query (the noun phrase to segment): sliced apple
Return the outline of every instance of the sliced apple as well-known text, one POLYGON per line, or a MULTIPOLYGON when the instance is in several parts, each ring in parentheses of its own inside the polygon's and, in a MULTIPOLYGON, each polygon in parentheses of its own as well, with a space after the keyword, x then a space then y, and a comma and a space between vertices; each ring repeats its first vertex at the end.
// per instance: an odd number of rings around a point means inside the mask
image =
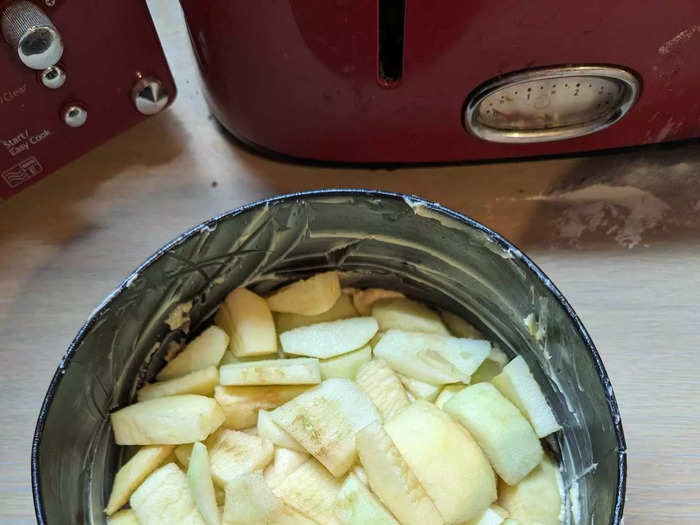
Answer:
POLYGON ((192 452, 190 458, 187 473, 187 480, 197 509, 207 525, 220 525, 221 519, 217 505, 216 496, 210 470, 209 458, 206 446, 199 442, 193 444, 192 452))
POLYGON ((107 525, 139 525, 136 515, 132 509, 125 509, 111 515, 107 520, 107 525))
POLYGON ((226 485, 226 497, 222 519, 223 525, 251 525, 255 524, 286 525, 312 525, 313 522, 300 515, 293 509, 288 506, 269 489, 260 471, 239 476, 226 485))
POLYGON ((219 386, 215 387, 214 397, 221 407, 225 415, 224 427, 235 429, 244 429, 257 424, 258 410, 263 409, 267 410, 275 408, 292 399, 310 388, 310 385, 283 385, 281 386, 219 386))
POLYGON ((401 374, 432 384, 442 384, 462 382, 468 383, 471 375, 483 362, 490 352, 490 343, 486 341, 397 330, 388 330, 374 348, 374 355, 387 361, 390 367, 401 374))
POLYGON ((442 411, 429 402, 419 400, 407 407, 385 425, 386 431, 433 501, 446 523, 457 523, 475 518, 496 500, 496 482, 493 470, 479 446, 463 428, 442 411))
POLYGON ((435 401, 442 389, 442 385, 436 385, 424 382, 401 374, 396 374, 405 388, 413 398, 413 400, 418 399, 426 400, 431 402, 435 401))
POLYGON ((461 525, 502 525, 508 515, 507 511, 496 505, 493 505, 486 510, 479 516, 461 525))
POLYGON ((206 525, 196 506, 188 485, 185 475, 173 462, 161 467, 149 475, 130 497, 130 504, 137 518, 140 525, 160 525, 164 523, 195 525, 206 525))
POLYGON ((169 445, 153 445, 143 447, 121 467, 115 476, 109 500, 105 510, 106 515, 112 515, 124 505, 125 505, 133 492, 150 473, 163 463, 166 458, 170 455, 174 447, 169 445))
POLYGON ((372 315, 378 322, 380 331, 387 331, 392 329, 446 335, 450 335, 437 313, 421 303, 405 298, 386 298, 375 301, 372 306, 372 315))
POLYGON ((290 506, 307 517, 323 525, 339 525, 333 510, 334 501, 340 489, 341 482, 337 480, 320 464, 312 458, 300 466, 277 485, 272 488, 273 492, 290 506))
POLYGON ((339 491, 334 504, 334 513, 341 525, 364 525, 368 524, 383 525, 400 525, 397 521, 375 496, 354 474, 350 473, 346 478, 339 491))
POLYGON ((352 297, 353 304, 360 315, 365 316, 371 315, 373 304, 380 299, 393 298, 405 298, 404 294, 400 292, 378 288, 368 288, 370 289, 359 290, 354 293, 352 297))
POLYGON ((176 378, 160 382, 145 384, 137 393, 137 398, 139 402, 162 397, 184 394, 197 394, 211 396, 214 391, 214 387, 219 383, 219 375, 216 366, 211 366, 187 374, 176 378))
POLYGON ((402 525, 441 525, 445 523, 433 502, 380 423, 373 423, 361 430, 357 435, 356 439, 359 458, 365 470, 370 487, 388 509, 395 515, 402 525))
POLYGON ((521 522, 515 519, 511 518, 506 518, 502 523, 502 525, 521 525, 521 522))
POLYGON ((367 485, 368 483, 367 476, 366 472, 360 463, 356 463, 352 468, 351 471, 363 484, 367 485))
POLYGON ((315 384, 320 383, 321 377, 318 358, 296 358, 292 359, 262 360, 242 363, 234 363, 225 365, 220 368, 220 381, 221 385, 250 386, 275 385, 304 384, 315 384))
POLYGON ((217 366, 223 355, 229 343, 229 335, 217 326, 211 326, 203 331, 200 335, 187 344, 184 349, 165 365, 156 376, 157 381, 163 381, 186 375, 191 372, 212 366, 217 366))
POLYGON ((224 302, 225 308, 222 315, 228 315, 228 324, 230 339, 229 348, 236 357, 245 357, 266 355, 277 352, 277 334, 272 314, 265 299, 250 291, 245 288, 237 288, 228 294, 224 302))
POLYGON ((179 463, 183 466, 187 468, 189 464, 190 457, 192 452, 193 444, 189 443, 179 445, 174 448, 174 455, 179 463))
POLYGON ((398 377, 389 367, 384 360, 379 359, 375 359, 362 366, 357 373, 356 382, 378 409, 383 420, 386 421, 390 419, 410 403, 407 395, 398 377))
POLYGON ((466 388, 456 394, 445 404, 444 409, 465 427, 478 443, 488 457, 496 473, 510 485, 516 484, 541 462, 543 455, 542 447, 531 426, 516 407, 509 401, 490 383, 481 383, 466 388))
POLYGON ((370 361, 372 357, 372 352, 370 344, 359 349, 332 358, 320 360, 320 370, 322 379, 327 379, 331 377, 344 377, 350 379, 355 379, 358 369, 364 364, 370 361))
POLYGON ((301 452, 305 452, 305 449, 287 432, 274 421, 270 413, 266 410, 262 409, 258 411, 257 430, 260 437, 270 440, 274 445, 301 452))
POLYGON ((315 457, 336 477, 341 476, 350 469, 356 458, 355 435, 361 428, 374 421, 380 421, 380 416, 373 404, 354 382, 344 378, 331 378, 274 410, 272 414, 273 420, 290 434, 311 454, 315 457))
POLYGON ((318 315, 331 309, 341 295, 339 275, 336 271, 322 273, 316 274, 307 279, 294 282, 277 290, 266 298, 271 311, 306 315, 318 315))
POLYGON ((511 517, 524 525, 536 524, 547 525, 561 525, 559 517, 562 509, 562 502, 559 488, 561 480, 558 467, 550 458, 545 457, 541 463, 526 477, 515 486, 510 486, 502 481, 499 486, 499 504, 509 512, 511 517))
POLYGON ((358 316, 358 312, 353 305, 351 297, 343 293, 338 298, 334 305, 327 311, 317 315, 304 315, 289 313, 283 313, 275 312, 273 315, 277 328, 278 333, 289 331, 298 327, 344 319, 358 316))
POLYGON ((561 429, 559 424, 539 385, 531 373, 526 362, 522 356, 517 356, 503 368, 502 372, 491 381, 501 393, 520 409, 532 425, 538 437, 542 438, 561 429))
POLYGON ((377 321, 371 317, 358 317, 300 327, 280 334, 280 340, 284 353, 327 359, 358 349, 366 345, 377 332, 377 321))
POLYGON ((495 377, 502 372, 502 365, 492 360, 486 359, 472 376, 470 384, 475 384, 489 382, 495 377))
POLYGON ((278 447, 275 450, 273 462, 266 467, 264 471, 264 478, 270 487, 275 487, 290 474, 309 459, 310 456, 305 452, 299 452, 295 450, 278 447))
POLYGON ((122 445, 181 444, 203 440, 224 422, 225 416, 222 409, 214 399, 198 395, 179 395, 154 399, 137 403, 114 412, 110 416, 116 444, 122 445))
POLYGON ((214 483, 221 487, 225 487, 227 483, 237 476, 264 469, 273 459, 274 447, 269 440, 237 431, 226 429, 220 429, 206 442, 209 452, 211 473, 214 483))
POLYGON ((454 384, 450 385, 446 385, 441 391, 435 400, 435 404, 437 407, 442 409, 448 400, 452 397, 458 392, 465 388, 465 385, 461 384, 454 384))
POLYGON ((447 327, 450 333, 456 337, 472 339, 483 339, 483 336, 479 330, 462 318, 448 311, 441 311, 440 316, 442 320, 447 327))

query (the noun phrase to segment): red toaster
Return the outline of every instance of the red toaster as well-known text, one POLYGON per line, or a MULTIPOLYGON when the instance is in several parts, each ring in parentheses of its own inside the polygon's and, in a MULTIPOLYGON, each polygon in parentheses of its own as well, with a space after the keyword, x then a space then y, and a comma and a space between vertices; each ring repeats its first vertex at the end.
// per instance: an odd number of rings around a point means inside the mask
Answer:
MULTIPOLYGON (((697 0, 676 0, 672 3, 625 0, 569 3, 556 0, 522 1, 335 0, 331 1, 267 0, 258 3, 229 0, 180 0, 209 104, 220 123, 237 138, 257 149, 299 159, 355 163, 418 163, 507 158, 580 152, 700 137, 700 5, 697 0)), ((175 96, 175 87, 144 1, 0 0, 0 196, 10 195, 132 125, 164 109, 175 96)))

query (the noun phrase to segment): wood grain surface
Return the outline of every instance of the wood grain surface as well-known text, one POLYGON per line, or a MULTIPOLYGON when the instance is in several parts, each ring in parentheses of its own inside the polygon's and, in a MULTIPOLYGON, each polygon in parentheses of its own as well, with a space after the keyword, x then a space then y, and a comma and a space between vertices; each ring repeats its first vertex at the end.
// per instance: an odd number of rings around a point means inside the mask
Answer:
POLYGON ((298 190, 332 187, 370 187, 417 194, 465 213, 501 232, 534 258, 566 295, 587 326, 603 357, 618 397, 629 447, 630 468, 626 524, 700 524, 700 388, 695 360, 700 350, 700 147, 697 143, 671 148, 653 148, 581 158, 392 170, 332 169, 285 164, 252 155, 220 132, 203 101, 181 16, 167 0, 150 1, 181 94, 172 108, 101 147, 0 206, 0 524, 34 524, 29 471, 29 453, 36 417, 49 381, 62 354, 93 308, 135 267, 164 243, 202 220, 255 199, 298 190))

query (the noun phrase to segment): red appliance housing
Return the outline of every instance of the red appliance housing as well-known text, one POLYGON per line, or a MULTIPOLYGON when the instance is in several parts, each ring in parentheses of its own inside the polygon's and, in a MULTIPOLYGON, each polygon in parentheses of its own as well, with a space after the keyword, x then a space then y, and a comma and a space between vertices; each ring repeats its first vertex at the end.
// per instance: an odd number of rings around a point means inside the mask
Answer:
POLYGON ((378 0, 337 0, 329 3, 288 0, 257 2, 181 0, 209 102, 217 119, 235 136, 258 147, 294 157, 327 161, 384 163, 403 162, 435 162, 561 154, 683 139, 700 136, 700 5, 697 0, 678 0, 671 3, 629 0, 576 2, 507 0, 501 2, 446 0, 410 0, 405 3, 402 79, 388 85, 379 78, 378 50, 380 38, 378 0), (484 141, 465 131, 462 119, 466 97, 485 81, 513 71, 564 64, 610 64, 633 71, 641 81, 641 95, 626 117, 609 128, 586 136, 554 142, 530 144, 504 144, 484 141))

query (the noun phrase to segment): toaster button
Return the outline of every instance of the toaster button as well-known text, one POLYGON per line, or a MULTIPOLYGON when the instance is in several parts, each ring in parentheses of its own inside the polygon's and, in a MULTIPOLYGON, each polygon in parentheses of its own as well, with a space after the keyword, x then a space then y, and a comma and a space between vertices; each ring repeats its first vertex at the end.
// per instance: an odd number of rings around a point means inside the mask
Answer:
POLYGON ((66 75, 64 71, 61 67, 57 66, 50 66, 40 73, 40 80, 43 86, 50 89, 57 89, 63 86, 66 80, 66 75))
POLYGON ((31 2, 23 0, 11 4, 3 10, 0 16, 0 28, 5 39, 17 52, 21 61, 29 68, 37 70, 43 70, 56 64, 61 58, 63 51, 63 44, 60 34, 47 15, 38 6, 31 2))
POLYGON ((168 104, 169 96, 161 81, 153 77, 140 77, 133 87, 131 93, 133 102, 136 108, 141 114, 148 115, 153 115, 159 113, 168 104))
POLYGON ((68 106, 64 108, 62 112, 62 116, 64 123, 70 127, 76 128, 81 127, 86 123, 87 119, 87 111, 82 107, 78 105, 73 104, 68 106))

